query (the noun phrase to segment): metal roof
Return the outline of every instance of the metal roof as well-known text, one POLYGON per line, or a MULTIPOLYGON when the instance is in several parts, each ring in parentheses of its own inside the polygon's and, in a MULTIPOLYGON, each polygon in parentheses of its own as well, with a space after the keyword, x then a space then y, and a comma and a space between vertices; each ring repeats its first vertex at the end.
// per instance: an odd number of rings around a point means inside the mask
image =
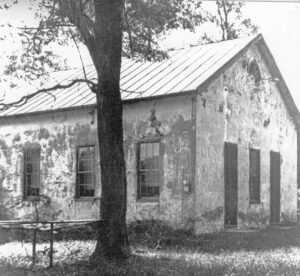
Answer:
MULTIPOLYGON (((253 36, 248 38, 239 39, 222 42, 196 46, 185 49, 176 50, 168 52, 169 58, 160 62, 138 61, 123 58, 122 62, 120 83, 122 100, 157 96, 183 92, 193 91, 207 80, 242 50, 251 42, 256 39, 253 36)), ((86 83, 79 83, 67 89, 59 89, 51 92, 52 95, 44 93, 38 95, 31 99, 25 104, 19 107, 12 107, 7 110, 0 112, 0 116, 6 116, 62 109, 79 106, 90 105, 96 103, 95 94, 92 93, 86 83)), ((71 80, 79 78, 84 78, 82 68, 52 74, 45 88, 50 87, 58 83, 63 84, 68 84, 71 80)), ((87 78, 96 80, 97 76, 93 65, 86 66, 87 78)), ((34 92, 37 90, 34 86, 30 92, 34 92)))

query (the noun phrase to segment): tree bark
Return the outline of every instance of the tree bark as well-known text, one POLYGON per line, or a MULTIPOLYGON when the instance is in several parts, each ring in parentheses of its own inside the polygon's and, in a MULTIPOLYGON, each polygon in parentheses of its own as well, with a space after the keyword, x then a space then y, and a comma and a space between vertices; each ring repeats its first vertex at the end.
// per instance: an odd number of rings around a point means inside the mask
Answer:
POLYGON ((89 51, 97 72, 98 78, 97 88, 93 90, 96 94, 97 104, 97 126, 100 156, 101 178, 101 193, 100 214, 103 221, 98 229, 98 237, 97 244, 91 259, 96 259, 104 257, 109 258, 123 258, 129 256, 129 248, 126 224, 127 186, 123 144, 122 109, 122 104, 120 92, 120 78, 122 43, 122 24, 124 5, 124 0, 93 0, 95 16, 94 21, 85 12, 85 5, 82 1, 64 0, 59 0, 60 6, 60 16, 69 18, 70 22, 77 27, 89 51))
POLYGON ((103 256, 107 258, 123 258, 129 256, 129 247, 127 235, 126 220, 127 190, 126 172, 123 145, 122 106, 120 91, 120 75, 121 61, 122 39, 122 16, 124 4, 122 0, 94 0, 95 8, 95 39, 97 47, 96 51, 97 55, 93 58, 98 75, 98 88, 96 93, 97 103, 97 115, 101 173, 101 182, 102 194, 100 206, 100 212, 103 222, 99 230, 99 235, 96 248, 93 256, 103 256))

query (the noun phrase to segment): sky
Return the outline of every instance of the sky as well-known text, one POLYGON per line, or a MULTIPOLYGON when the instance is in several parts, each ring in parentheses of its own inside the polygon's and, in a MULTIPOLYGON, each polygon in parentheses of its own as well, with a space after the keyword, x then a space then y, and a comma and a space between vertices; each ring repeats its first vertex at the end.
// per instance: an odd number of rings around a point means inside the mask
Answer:
MULTIPOLYGON (((300 19, 300 0, 298 2, 246 2, 243 10, 243 14, 251 19, 253 23, 259 27, 259 31, 265 39, 290 90, 296 104, 300 111, 300 19)), ((31 12, 26 7, 26 0, 20 0, 18 6, 8 12, 0 12, 0 24, 9 21, 16 26, 20 25, 22 19, 28 20, 31 16, 31 12)), ((196 33, 179 31, 174 33, 168 38, 166 43, 176 47, 185 47, 196 43, 200 35, 196 33)), ((75 47, 62 48, 56 47, 57 52, 68 59, 70 67, 80 67, 80 60, 75 47)), ((0 43, 0 57, 2 60, 0 67, 6 62, 5 55, 21 46, 17 43, 13 44, 8 41, 0 43)), ((207 0, 203 5, 211 9, 216 3, 207 0)), ((87 63, 92 63, 86 52, 83 54, 87 63)))
MULTIPOLYGON (((243 8, 243 13, 245 17, 249 17, 253 24, 257 25, 259 28, 258 32, 262 34, 275 59, 278 66, 299 110, 300 110, 300 1, 296 2, 258 2, 259 0, 255 2, 247 2, 243 8)), ((181 32, 174 33, 168 41, 169 45, 173 43, 184 47, 190 44, 195 44, 200 37, 194 33, 179 31, 181 32)), ((215 2, 208 1, 203 4, 210 9, 215 5, 215 2)))
POLYGON ((274 57, 279 68, 300 111, 300 32, 300 0, 299 3, 273 3, 269 2, 265 3, 257 3, 251 2, 246 4, 245 10, 245 14, 260 28, 259 31, 263 36, 274 57))

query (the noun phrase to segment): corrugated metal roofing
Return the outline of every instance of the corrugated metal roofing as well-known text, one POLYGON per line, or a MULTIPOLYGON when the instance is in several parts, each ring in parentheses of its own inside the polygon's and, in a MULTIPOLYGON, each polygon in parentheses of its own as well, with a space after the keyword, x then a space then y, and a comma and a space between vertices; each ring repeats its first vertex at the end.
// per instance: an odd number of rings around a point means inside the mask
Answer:
MULTIPOLYGON (((170 51, 169 58, 160 62, 138 61, 131 60, 123 58, 122 62, 120 86, 121 84, 121 95, 123 100, 148 97, 182 92, 193 91, 203 83, 250 43, 255 38, 251 37, 250 38, 240 39, 191 47, 192 48, 170 51)), ((45 93, 40 94, 28 101, 25 105, 18 107, 14 107, 1 112, 0 116, 5 116, 51 110, 95 104, 95 96, 90 90, 86 83, 79 83, 67 89, 61 89, 51 92, 53 96, 45 93)), ((74 79, 83 78, 83 73, 82 68, 74 70, 70 70, 66 72, 54 73, 45 88, 50 87, 58 83, 65 84, 74 79)), ((97 75, 94 67, 91 65, 86 67, 87 74, 88 78, 96 80, 97 75)), ((33 88, 31 92, 35 92, 37 88, 33 88)))

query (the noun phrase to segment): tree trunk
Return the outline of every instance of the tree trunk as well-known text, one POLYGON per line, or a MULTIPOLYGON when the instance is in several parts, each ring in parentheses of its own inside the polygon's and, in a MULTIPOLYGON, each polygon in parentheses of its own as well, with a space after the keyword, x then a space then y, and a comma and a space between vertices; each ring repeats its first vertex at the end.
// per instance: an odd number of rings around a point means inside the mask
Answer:
POLYGON ((97 56, 93 58, 98 75, 98 87, 96 95, 97 101, 97 115, 100 156, 102 194, 100 208, 101 217, 104 221, 99 230, 99 235, 96 248, 93 257, 102 256, 109 258, 123 258, 129 256, 129 249, 126 224, 127 186, 123 144, 122 109, 122 103, 120 93, 120 75, 121 61, 122 39, 122 16, 124 4, 122 0, 94 0, 95 6, 95 35, 97 48, 96 50, 97 56))

